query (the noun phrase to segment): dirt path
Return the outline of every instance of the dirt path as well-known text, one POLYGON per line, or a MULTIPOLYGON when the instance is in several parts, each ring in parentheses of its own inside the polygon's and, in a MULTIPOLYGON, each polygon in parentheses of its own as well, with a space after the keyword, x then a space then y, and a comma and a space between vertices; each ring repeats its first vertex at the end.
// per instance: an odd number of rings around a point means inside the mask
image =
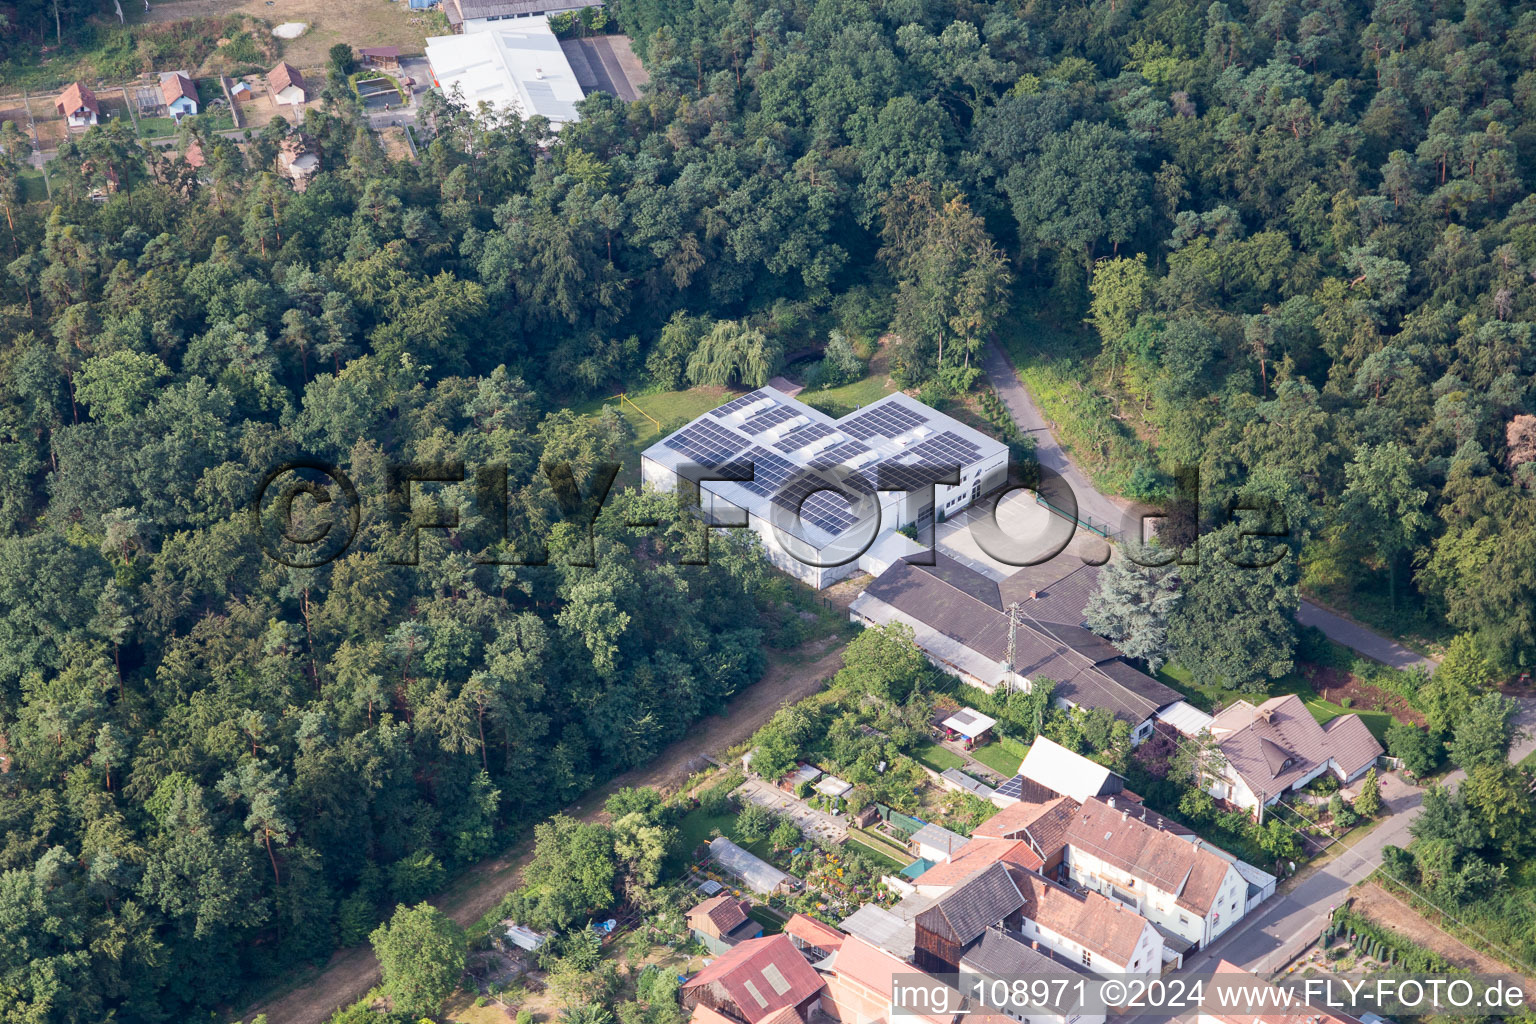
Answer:
MULTIPOLYGON (((1372 880, 1360 886, 1353 895, 1352 908, 1373 922, 1405 936, 1414 942, 1439 954, 1456 966, 1476 973, 1505 974, 1512 970, 1511 966, 1471 948, 1430 921, 1416 910, 1387 891, 1372 880)), ((1526 993, 1536 992, 1536 985, 1526 978, 1526 993)))
MULTIPOLYGON (((731 701, 724 716, 713 716, 696 724, 687 737, 668 747, 653 763, 619 776, 566 810, 584 820, 602 820, 606 796, 624 786, 651 786, 666 794, 676 791, 700 765, 702 754, 717 754, 746 740, 784 704, 798 701, 816 692, 841 666, 842 645, 836 636, 817 641, 786 655, 771 656, 770 668, 762 680, 731 701)), ((270 1024, 321 1024, 337 1009, 357 1001, 378 982, 378 966, 370 948, 363 946, 337 952, 324 968, 296 981, 296 986, 246 1011, 243 1020, 265 1013, 270 1024)), ((453 887, 432 902, 464 926, 479 919, 517 884, 519 873, 531 854, 531 844, 525 840, 499 857, 484 861, 459 878, 453 887)))

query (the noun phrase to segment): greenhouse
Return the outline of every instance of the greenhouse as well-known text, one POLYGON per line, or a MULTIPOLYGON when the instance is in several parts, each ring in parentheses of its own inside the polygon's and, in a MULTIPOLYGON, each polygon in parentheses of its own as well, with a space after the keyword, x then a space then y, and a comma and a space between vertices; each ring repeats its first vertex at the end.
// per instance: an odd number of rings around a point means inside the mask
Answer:
POLYGON ((747 886, 759 894, 766 895, 788 891, 798 886, 798 881, 792 876, 780 870, 724 837, 718 837, 710 843, 711 858, 725 872, 739 879, 747 886))

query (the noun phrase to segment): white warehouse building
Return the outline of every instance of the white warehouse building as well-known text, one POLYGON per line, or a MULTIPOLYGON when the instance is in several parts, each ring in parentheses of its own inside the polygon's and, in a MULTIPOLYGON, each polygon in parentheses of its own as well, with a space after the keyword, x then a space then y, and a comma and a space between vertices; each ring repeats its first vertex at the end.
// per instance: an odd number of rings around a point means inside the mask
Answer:
POLYGON ((714 409, 644 451, 641 462, 643 483, 657 490, 673 491, 691 464, 707 475, 723 475, 751 479, 701 481, 699 491, 702 510, 719 523, 741 522, 758 534, 772 563, 819 590, 861 569, 877 575, 899 559, 926 549, 896 531, 914 525, 922 536, 930 524, 957 512, 1007 481, 1008 446, 898 391, 837 420, 768 386, 714 409), (958 484, 935 483, 930 494, 924 484, 957 470, 958 484))
POLYGON ((492 114, 513 113, 525 120, 536 115, 547 118, 553 131, 580 118, 576 106, 585 96, 546 17, 466 23, 464 34, 427 38, 425 48, 435 85, 448 97, 458 96, 474 114, 484 102, 492 114))

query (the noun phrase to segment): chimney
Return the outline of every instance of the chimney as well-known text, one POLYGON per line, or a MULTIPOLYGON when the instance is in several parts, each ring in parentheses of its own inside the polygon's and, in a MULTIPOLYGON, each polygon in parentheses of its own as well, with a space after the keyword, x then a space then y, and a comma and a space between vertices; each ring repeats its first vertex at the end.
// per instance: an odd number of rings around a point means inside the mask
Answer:
POLYGON ((1127 820, 1129 814, 1128 810, 1121 810, 1122 820, 1123 822, 1127 820))
POLYGON ((1116 806, 1116 798, 1113 796, 1109 796, 1107 799, 1107 806, 1113 810, 1116 806))
POLYGON ((543 73, 542 68, 536 68, 535 75, 536 79, 542 80, 544 77, 543 73))
POLYGON ((1032 589, 1029 593, 1029 597, 1032 601, 1038 599, 1038 591, 1032 589))

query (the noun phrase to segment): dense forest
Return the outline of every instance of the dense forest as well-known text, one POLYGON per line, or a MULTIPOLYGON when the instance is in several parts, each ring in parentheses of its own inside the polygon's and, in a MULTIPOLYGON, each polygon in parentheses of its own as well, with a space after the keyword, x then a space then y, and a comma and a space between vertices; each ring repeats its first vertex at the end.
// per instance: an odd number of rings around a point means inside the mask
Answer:
MULTIPOLYGON (((1168 493, 1176 466, 1198 465, 1214 506, 1246 484, 1282 501, 1305 558, 1269 575, 1261 597, 1293 602, 1297 577, 1371 581, 1480 637, 1499 666, 1517 666, 1536 648, 1536 424, 1528 381, 1536 363, 1536 200, 1525 193, 1536 155, 1536 10, 1491 1, 1013 2, 619 0, 615 11, 652 71, 650 90, 632 106, 595 94, 555 141, 541 122, 484 124, 440 102, 428 106, 421 160, 389 162, 343 96, 301 125, 325 167, 301 194, 272 172, 282 121, 242 146, 207 138, 201 173, 109 126, 64 145, 49 205, 18 202, 19 135, 0 134, 0 250, 0 726, 9 770, 0 775, 0 1015, 11 1021, 176 1021, 350 942, 597 781, 642 761, 763 671, 762 642, 794 642, 791 590, 740 542, 717 541, 708 567, 679 565, 689 544, 672 505, 632 496, 609 501, 591 558, 543 464, 569 461, 581 486, 629 449, 622 420, 566 410, 619 387, 759 382, 787 353, 838 331, 866 339, 895 326, 897 382, 959 392, 974 382, 973 355, 1014 303, 1062 325, 1090 318, 1102 348, 1092 365, 1146 441, 1137 474, 1148 497, 1168 493), (261 471, 296 456, 341 463, 362 492, 361 544, 321 568, 289 568, 265 557, 244 509, 261 471), (549 566, 489 565, 478 553, 471 485, 438 485, 429 499, 461 513, 461 531, 422 531, 419 565, 402 565, 389 462, 510 466, 508 519, 520 544, 548 528, 549 566)), ((28 1, 0 5, 13 45, 83 11, 28 1)), ((1207 675, 1288 663, 1290 636, 1266 659, 1208 651, 1207 675)), ((1218 600, 1246 600, 1236 577, 1206 586, 1218 600)))

